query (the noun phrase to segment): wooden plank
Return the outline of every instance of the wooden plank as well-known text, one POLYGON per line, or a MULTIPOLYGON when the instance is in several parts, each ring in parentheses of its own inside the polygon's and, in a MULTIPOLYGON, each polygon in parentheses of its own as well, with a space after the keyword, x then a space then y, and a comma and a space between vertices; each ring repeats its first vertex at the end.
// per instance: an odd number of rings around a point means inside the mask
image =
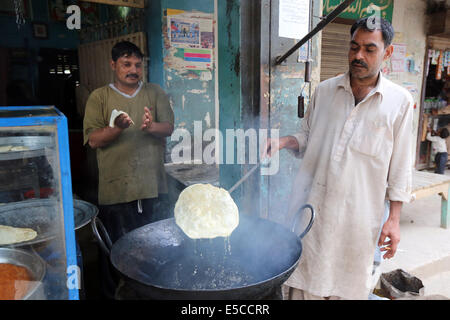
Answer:
POLYGON ((413 182, 412 193, 415 199, 419 199, 427 197, 432 195, 437 194, 441 196, 441 227, 447 229, 450 223, 450 205, 448 197, 450 185, 450 176, 442 175, 421 171, 413 171, 413 182))
POLYGON ((413 188, 421 186, 428 185, 430 186, 442 183, 450 183, 450 176, 443 175, 432 173, 421 171, 414 171, 413 174, 413 188))
POLYGON ((437 194, 441 195, 443 198, 448 199, 448 190, 449 184, 443 184, 441 185, 435 186, 427 188, 414 191, 413 192, 415 199, 419 199, 427 197, 432 195, 437 194))

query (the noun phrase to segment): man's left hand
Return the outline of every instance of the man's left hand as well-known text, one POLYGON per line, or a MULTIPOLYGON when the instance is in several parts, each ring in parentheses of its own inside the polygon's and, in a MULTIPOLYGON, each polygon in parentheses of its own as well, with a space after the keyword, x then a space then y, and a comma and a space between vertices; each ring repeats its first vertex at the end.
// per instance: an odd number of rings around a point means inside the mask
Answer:
POLYGON ((378 244, 381 252, 387 252, 383 256, 384 259, 389 259, 393 258, 397 250, 398 245, 400 241, 400 226, 399 222, 395 219, 388 219, 383 226, 378 244))
POLYGON ((142 118, 142 121, 141 130, 149 130, 151 127, 153 122, 153 118, 150 109, 146 107, 144 107, 144 114, 142 118))

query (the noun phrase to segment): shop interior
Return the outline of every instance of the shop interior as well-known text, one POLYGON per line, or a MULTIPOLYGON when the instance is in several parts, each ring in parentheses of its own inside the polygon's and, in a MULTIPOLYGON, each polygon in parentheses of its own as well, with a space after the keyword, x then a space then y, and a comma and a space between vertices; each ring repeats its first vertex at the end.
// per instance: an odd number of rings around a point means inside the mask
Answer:
MULTIPOLYGON (((164 25, 168 21, 168 17, 185 11, 189 14, 199 15, 208 36, 200 45, 215 56, 217 32, 213 22, 215 2, 210 0, 197 0, 188 2, 180 0, 145 1, 141 0, 123 1, 41 0, 7 0, 0 4, 0 107, 55 106, 67 120, 68 141, 67 152, 70 156, 71 189, 74 202, 74 214, 86 217, 93 214, 98 203, 98 173, 96 151, 83 144, 83 127, 84 109, 88 96, 94 90, 113 81, 113 73, 109 66, 111 50, 115 43, 125 40, 135 43, 144 54, 144 82, 151 82, 170 87, 167 91, 173 101, 174 109, 188 123, 207 117, 208 121, 214 125, 218 123, 215 114, 219 80, 215 73, 218 63, 211 64, 212 57, 203 73, 190 70, 180 75, 179 71, 168 68, 163 61, 163 56, 169 54, 170 45, 168 32, 164 25), (71 29, 67 27, 68 14, 65 9, 73 3, 80 8, 81 29, 71 29), (185 110, 184 104, 197 106, 185 110), (163 8, 178 8, 171 11, 163 8)), ((32 143, 37 152, 22 151, 14 158, 0 157, 0 203, 11 203, 51 199, 58 191, 59 167, 49 160, 47 149, 55 150, 57 146, 54 133, 10 129, 8 123, 0 130, 1 145, 9 145, 15 141, 32 143), (32 135, 39 137, 37 142, 26 138, 32 135), (46 146, 38 144, 45 140, 50 141, 46 146)), ((104 298, 100 290, 98 253, 100 249, 89 223, 79 223, 75 216, 76 256, 81 276, 79 298, 92 300, 104 298)), ((210 164, 211 176, 208 170, 198 170, 194 172, 187 168, 172 167, 171 175, 167 176, 169 193, 161 195, 154 204, 154 210, 166 217, 173 216, 174 203, 183 187, 185 179, 211 179, 212 183, 218 182, 218 168, 210 164)), ((234 17, 238 14, 235 7, 230 14, 224 4, 220 4, 220 10, 234 17)), ((234 70, 228 69, 220 75, 229 80, 234 70)), ((37 108, 34 116, 45 116, 45 112, 37 108)), ((231 38, 234 31, 226 30, 226 36, 231 38)), ((2 117, 9 117, 7 110, 2 117)), ((51 247, 44 247, 49 251, 51 257, 51 247)), ((55 295, 46 295, 51 300, 55 295)), ((65 288, 65 283, 58 284, 65 288)))
MULTIPOLYGON (((95 152, 83 144, 83 110, 89 93, 102 81, 106 83, 104 78, 99 78, 100 74, 111 75, 105 70, 91 70, 89 61, 79 56, 79 48, 106 39, 112 39, 110 44, 105 48, 80 51, 92 55, 94 50, 99 54, 110 50, 116 39, 142 33, 144 9, 80 1, 14 0, 2 2, 0 9, 0 38, 0 106, 55 106, 67 118, 72 189, 74 200, 75 212, 80 203, 92 205, 81 209, 86 213, 97 205, 97 166, 95 152), (81 8, 82 22, 82 30, 71 30, 65 26, 67 17, 65 10, 68 4, 76 4, 81 8)), ((48 156, 42 153, 46 146, 35 152, 25 152, 15 158, 3 154, 1 158, 0 181, 0 203, 11 203, 32 199, 46 199, 55 194, 55 177, 58 173, 47 160, 48 156)), ((97 257, 98 249, 89 224, 76 229, 77 255, 78 263, 81 267, 82 286, 78 296, 82 299, 99 299, 97 257)), ((38 144, 51 136, 46 133, 0 130, 2 145, 7 145, 19 140, 37 148, 38 144)), ((33 250, 39 246, 34 244, 33 250)), ((147 50, 144 43, 143 51, 147 50)), ((52 295, 46 295, 50 300, 52 295)))
MULTIPOLYGON (((422 94, 423 98, 421 118, 421 126, 419 127, 418 144, 418 155, 416 161, 416 167, 418 170, 425 169, 433 169, 435 165, 434 162, 434 154, 431 146, 431 142, 426 139, 428 129, 432 129, 432 135, 436 134, 440 129, 445 128, 450 129, 450 40, 443 37, 434 37, 430 36, 425 68, 423 90, 422 94)), ((447 139, 447 150, 450 150, 450 139, 447 139)))

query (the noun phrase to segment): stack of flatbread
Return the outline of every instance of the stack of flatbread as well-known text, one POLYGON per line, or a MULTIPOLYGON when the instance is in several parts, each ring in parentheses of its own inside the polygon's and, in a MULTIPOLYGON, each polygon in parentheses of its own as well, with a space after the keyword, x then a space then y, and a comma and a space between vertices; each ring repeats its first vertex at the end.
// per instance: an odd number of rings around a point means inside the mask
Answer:
POLYGON ((19 146, 7 145, 3 145, 5 146, 0 146, 0 153, 7 152, 16 151, 25 151, 29 150, 29 148, 25 146, 19 146))
POLYGON ((239 213, 238 208, 227 190, 213 186, 209 184, 195 184, 188 187, 182 191, 176 203, 174 212, 176 224, 180 227, 187 236, 193 239, 205 238, 228 237, 239 224, 239 213))
POLYGON ((37 232, 30 228, 18 228, 9 226, 1 225, 0 226, 0 245, 7 245, 21 242, 28 241, 33 239, 37 237, 37 232))

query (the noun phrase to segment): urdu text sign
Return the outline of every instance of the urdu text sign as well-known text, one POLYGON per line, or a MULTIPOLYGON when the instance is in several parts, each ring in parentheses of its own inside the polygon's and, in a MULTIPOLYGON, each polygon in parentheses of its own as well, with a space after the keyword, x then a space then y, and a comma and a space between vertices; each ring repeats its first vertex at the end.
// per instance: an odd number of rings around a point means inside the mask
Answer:
MULTIPOLYGON (((392 23, 393 9, 393 0, 357 0, 352 3, 348 8, 343 11, 339 16, 341 18, 356 20, 363 17, 370 16, 371 14, 369 7, 372 4, 378 7, 381 12, 381 17, 387 20, 392 23)), ((345 0, 323 0, 323 15, 325 16, 334 10, 334 9, 345 0)))

